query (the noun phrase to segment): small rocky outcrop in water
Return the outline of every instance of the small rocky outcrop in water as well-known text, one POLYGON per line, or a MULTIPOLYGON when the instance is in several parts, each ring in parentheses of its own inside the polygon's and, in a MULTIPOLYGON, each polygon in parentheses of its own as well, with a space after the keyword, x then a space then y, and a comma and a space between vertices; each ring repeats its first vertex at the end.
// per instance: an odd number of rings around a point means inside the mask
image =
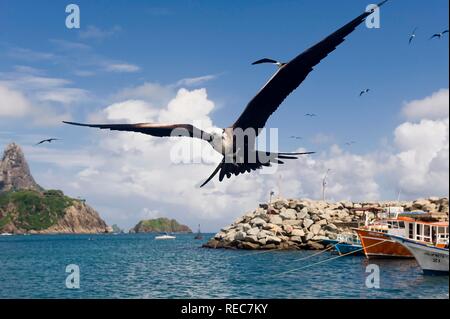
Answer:
POLYGON ((23 153, 19 146, 13 143, 7 147, 0 165, 0 232, 4 232, 17 234, 28 233, 34 234, 41 233, 103 233, 112 231, 100 217, 98 213, 82 200, 77 200, 64 195, 62 191, 56 190, 45 190, 34 181, 23 153))
POLYGON ((140 221, 134 228, 129 231, 132 233, 165 233, 163 232, 172 233, 192 233, 192 230, 188 226, 179 224, 176 220, 172 219, 164 218, 156 218, 158 219, 144 220, 140 221))
MULTIPOLYGON (((292 250, 299 249, 323 249, 322 240, 327 239, 335 239, 339 233, 351 231, 351 227, 358 227, 365 219, 363 208, 382 208, 396 206, 402 206, 405 211, 421 210, 432 213, 436 219, 448 220, 448 198, 431 198, 412 202, 376 202, 356 203, 345 201, 334 203, 329 203, 321 201, 303 200, 279 200, 270 205, 262 204, 255 210, 239 218, 231 225, 224 228, 205 244, 204 247, 211 248, 242 249, 263 249, 267 250, 278 249, 292 250)), ((375 218, 374 213, 369 213, 369 218, 375 218)))
POLYGON ((24 155, 20 147, 17 144, 13 143, 8 145, 0 162, 0 193, 16 190, 29 190, 42 191, 43 189, 35 181, 31 174, 24 155))

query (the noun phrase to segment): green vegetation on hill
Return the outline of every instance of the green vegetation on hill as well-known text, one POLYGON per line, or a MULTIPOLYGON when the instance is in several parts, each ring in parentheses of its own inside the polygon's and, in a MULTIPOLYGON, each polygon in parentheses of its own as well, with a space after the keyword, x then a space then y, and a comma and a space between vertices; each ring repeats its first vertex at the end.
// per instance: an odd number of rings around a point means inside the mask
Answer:
POLYGON ((146 220, 141 221, 135 226, 133 230, 138 233, 141 232, 159 232, 180 233, 191 233, 192 231, 188 226, 179 224, 176 220, 172 219, 164 218, 160 218, 156 219, 146 220))
POLYGON ((33 190, 21 190, 17 191, 13 191, 0 194, 0 229, 9 223, 13 221, 16 227, 27 230, 43 230, 48 228, 55 224, 60 218, 64 217, 66 208, 72 205, 74 200, 64 195, 63 192, 56 190, 49 190, 41 193, 33 190))

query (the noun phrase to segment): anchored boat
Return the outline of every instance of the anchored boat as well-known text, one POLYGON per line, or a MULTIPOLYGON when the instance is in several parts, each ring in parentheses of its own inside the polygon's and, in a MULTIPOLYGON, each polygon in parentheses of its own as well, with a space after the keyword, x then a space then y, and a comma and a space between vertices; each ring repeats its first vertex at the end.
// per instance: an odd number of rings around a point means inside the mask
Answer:
POLYGON ((167 233, 163 234, 165 235, 156 236, 155 239, 156 240, 169 240, 176 239, 176 237, 174 236, 172 236, 167 233))
POLYGON ((359 239, 357 235, 353 234, 341 234, 337 236, 338 243, 334 245, 337 252, 338 252, 340 256, 347 255, 364 255, 363 250, 363 248, 359 239))
POLYGON ((405 221, 411 221, 426 215, 425 213, 417 214, 410 213, 405 214, 402 207, 388 207, 382 212, 377 220, 370 224, 367 219, 364 227, 355 229, 360 239, 362 245, 364 249, 364 253, 367 258, 414 258, 413 254, 404 246, 393 240, 389 235, 400 236, 405 236, 407 229, 406 231, 405 221))
POLYGON ((200 229, 200 224, 198 230, 198 231, 195 237, 193 238, 196 240, 202 240, 203 238, 203 236, 200 229))
POLYGON ((408 229, 407 236, 403 236, 389 235, 390 238, 408 249, 413 255, 421 268, 426 275, 449 275, 449 235, 448 222, 428 222, 412 221, 410 222, 406 222, 406 228, 408 229))

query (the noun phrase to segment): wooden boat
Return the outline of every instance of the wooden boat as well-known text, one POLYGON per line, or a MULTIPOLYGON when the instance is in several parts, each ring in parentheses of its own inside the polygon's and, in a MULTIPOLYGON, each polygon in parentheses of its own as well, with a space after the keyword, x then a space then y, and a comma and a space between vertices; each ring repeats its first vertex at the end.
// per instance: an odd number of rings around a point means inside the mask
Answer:
POLYGON ((389 235, 390 238, 406 248, 412 253, 425 275, 449 275, 449 237, 448 222, 429 222, 411 221, 405 223, 408 230, 407 236, 403 236, 389 235))
POLYGON ((361 228, 355 229, 358 235, 364 249, 364 253, 367 258, 414 258, 411 252, 405 247, 392 239, 387 235, 397 235, 402 236, 406 233, 405 226, 405 221, 412 218, 403 216, 403 208, 399 207, 387 207, 384 212, 380 214, 378 219, 370 225, 366 219, 366 225, 361 228))

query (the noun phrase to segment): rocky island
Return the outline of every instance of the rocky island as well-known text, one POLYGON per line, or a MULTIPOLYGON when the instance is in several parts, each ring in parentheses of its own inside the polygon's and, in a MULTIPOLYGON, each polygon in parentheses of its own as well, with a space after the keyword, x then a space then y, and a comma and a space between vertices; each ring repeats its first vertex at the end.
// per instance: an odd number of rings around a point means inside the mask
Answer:
POLYGON ((111 232, 111 228, 102 220, 97 212, 82 200, 70 198, 61 191, 57 190, 46 190, 37 184, 32 176, 24 155, 20 147, 13 143, 8 145, 0 162, 0 233, 26 234, 75 233, 79 234, 88 233, 104 233, 111 232))
MULTIPOLYGON (((320 242, 325 239, 336 239, 338 234, 351 231, 351 227, 357 227, 365 221, 365 211, 381 209, 388 207, 399 206, 403 207, 406 212, 420 210, 433 213, 435 218, 448 221, 449 207, 449 198, 431 198, 409 202, 375 202, 355 203, 347 201, 332 203, 310 200, 280 199, 270 204, 262 204, 255 210, 250 212, 239 218, 229 226, 225 227, 203 246, 208 248, 242 249, 255 250, 260 249, 267 250, 280 249, 287 250, 310 249, 316 250, 326 248, 320 242)), ((375 214, 369 212, 369 219, 374 218, 375 214)))
POLYGON ((192 230, 188 226, 179 224, 176 220, 172 219, 164 218, 156 218, 158 219, 143 220, 138 223, 135 227, 130 230, 130 233, 188 233, 192 233, 192 230))

